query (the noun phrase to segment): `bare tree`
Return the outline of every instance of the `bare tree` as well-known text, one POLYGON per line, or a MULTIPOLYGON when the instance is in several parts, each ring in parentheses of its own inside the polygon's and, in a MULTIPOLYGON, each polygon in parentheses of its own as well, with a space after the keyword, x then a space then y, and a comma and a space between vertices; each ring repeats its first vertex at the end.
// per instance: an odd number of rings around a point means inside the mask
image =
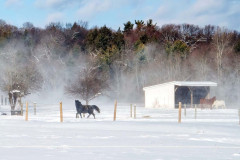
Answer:
POLYGON ((33 63, 25 66, 19 66, 16 68, 9 68, 9 69, 5 71, 5 75, 1 78, 0 89, 5 92, 8 93, 9 97, 9 102, 11 106, 11 110, 15 110, 17 99, 18 97, 21 104, 21 98, 27 95, 31 92, 37 91, 37 90, 41 89, 42 83, 42 77, 40 73, 38 71, 35 65, 33 63))
POLYGON ((223 68, 222 63, 223 55, 226 54, 227 54, 227 48, 230 41, 231 35, 231 34, 227 29, 218 27, 214 35, 213 39, 213 43, 216 49, 216 54, 217 66, 218 80, 220 80, 222 76, 222 72, 223 68))
POLYGON ((23 28, 26 29, 30 29, 34 28, 34 25, 30 22, 27 22, 23 23, 23 28))
POLYGON ((169 24, 167 25, 163 25, 161 28, 160 33, 161 31, 161 36, 163 37, 163 41, 168 42, 174 42, 176 40, 180 38, 180 27, 179 25, 169 24))
POLYGON ((0 20, 0 27, 4 26, 5 24, 6 26, 6 21, 5 21, 1 19, 0 20))
POLYGON ((182 24, 180 30, 181 28, 181 40, 185 42, 189 47, 189 52, 191 52, 195 49, 196 49, 199 43, 206 42, 207 40, 207 39, 205 36, 204 38, 203 29, 201 29, 197 26, 189 24, 182 24))
POLYGON ((0 51, 0 65, 1 63, 0 72, 0 89, 4 92, 9 95, 9 101, 12 110, 15 110, 16 103, 18 98, 19 98, 21 104, 21 97, 22 97, 30 93, 41 89, 43 80, 41 75, 37 68, 36 64, 32 59, 31 55, 26 51, 28 50, 24 47, 23 43, 16 41, 10 41, 6 47, 1 50, 0 51))
POLYGON ((113 67, 112 65, 115 74, 115 78, 117 90, 117 97, 119 97, 120 93, 120 88, 122 83, 122 79, 123 71, 126 70, 127 66, 128 65, 124 62, 120 60, 118 62, 117 60, 113 62, 113 67))
MULTIPOLYGON (((195 73, 195 77, 200 80, 207 80, 209 78, 210 66, 212 64, 213 58, 212 59, 210 52, 211 54, 211 45, 209 45, 205 43, 206 44, 199 44, 199 46, 194 52, 192 55, 193 61, 191 60, 192 65, 196 71, 195 73)), ((215 75, 212 72, 211 76, 215 75)))
POLYGON ((108 88, 108 86, 106 78, 104 75, 99 74, 98 69, 98 67, 85 67, 81 73, 80 71, 80 73, 75 80, 65 87, 65 89, 66 93, 72 96, 76 96, 79 97, 85 101, 88 106, 89 101, 90 101, 100 95, 104 90, 108 88))

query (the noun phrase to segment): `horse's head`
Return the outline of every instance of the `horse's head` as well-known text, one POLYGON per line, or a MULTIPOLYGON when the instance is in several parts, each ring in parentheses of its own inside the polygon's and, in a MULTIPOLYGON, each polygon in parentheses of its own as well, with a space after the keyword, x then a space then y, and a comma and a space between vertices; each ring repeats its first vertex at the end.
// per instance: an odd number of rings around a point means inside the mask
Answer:
POLYGON ((213 101, 216 101, 216 96, 214 96, 213 99, 213 101))
POLYGON ((79 104, 81 102, 79 100, 75 100, 75 104, 79 104))
POLYGON ((79 100, 75 100, 75 104, 82 105, 80 101, 79 100))

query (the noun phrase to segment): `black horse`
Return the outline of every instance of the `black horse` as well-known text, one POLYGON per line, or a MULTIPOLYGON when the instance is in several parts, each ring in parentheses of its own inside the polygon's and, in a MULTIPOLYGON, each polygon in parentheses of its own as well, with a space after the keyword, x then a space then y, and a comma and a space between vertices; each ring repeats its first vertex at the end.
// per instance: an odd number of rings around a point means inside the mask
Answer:
POLYGON ((79 100, 75 100, 75 104, 77 112, 76 114, 76 118, 78 118, 78 114, 82 117, 81 113, 87 113, 89 114, 87 118, 90 118, 88 117, 92 114, 94 117, 95 120, 95 115, 93 111, 94 111, 94 109, 99 113, 100 113, 100 109, 95 105, 82 105, 80 101, 79 100))

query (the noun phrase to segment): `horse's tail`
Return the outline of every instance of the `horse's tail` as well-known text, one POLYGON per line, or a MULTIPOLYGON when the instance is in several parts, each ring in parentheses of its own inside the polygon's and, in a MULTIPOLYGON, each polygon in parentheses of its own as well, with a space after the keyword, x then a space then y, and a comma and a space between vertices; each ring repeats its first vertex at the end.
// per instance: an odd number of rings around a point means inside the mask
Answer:
POLYGON ((93 109, 94 109, 99 113, 100 113, 100 109, 95 105, 92 105, 93 109))

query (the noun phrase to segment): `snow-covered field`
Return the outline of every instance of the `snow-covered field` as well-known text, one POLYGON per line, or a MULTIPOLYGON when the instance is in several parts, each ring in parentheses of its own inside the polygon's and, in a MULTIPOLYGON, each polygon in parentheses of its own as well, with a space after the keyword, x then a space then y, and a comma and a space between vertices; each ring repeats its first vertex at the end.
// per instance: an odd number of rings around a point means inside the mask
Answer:
POLYGON ((178 124, 178 110, 146 109, 142 107, 137 107, 137 119, 130 118, 129 106, 120 104, 117 109, 117 121, 113 122, 113 105, 99 105, 101 112, 100 114, 96 113, 96 119, 91 118, 75 119, 75 109, 74 104, 67 104, 63 103, 63 123, 59 122, 59 104, 45 105, 37 104, 37 115, 33 115, 33 105, 29 104, 29 121, 26 122, 24 116, 10 116, 9 107, 5 106, 0 106, 0 112, 6 112, 6 116, 0 115, 0 160, 46 160, 99 159, 103 160, 107 159, 122 160, 131 159, 141 160, 139 159, 150 160, 150 159, 161 160, 240 160, 240 128, 237 109, 202 110, 198 109, 196 120, 194 114, 194 109, 187 109, 187 114, 185 118, 184 113, 182 109, 182 123, 178 124))

